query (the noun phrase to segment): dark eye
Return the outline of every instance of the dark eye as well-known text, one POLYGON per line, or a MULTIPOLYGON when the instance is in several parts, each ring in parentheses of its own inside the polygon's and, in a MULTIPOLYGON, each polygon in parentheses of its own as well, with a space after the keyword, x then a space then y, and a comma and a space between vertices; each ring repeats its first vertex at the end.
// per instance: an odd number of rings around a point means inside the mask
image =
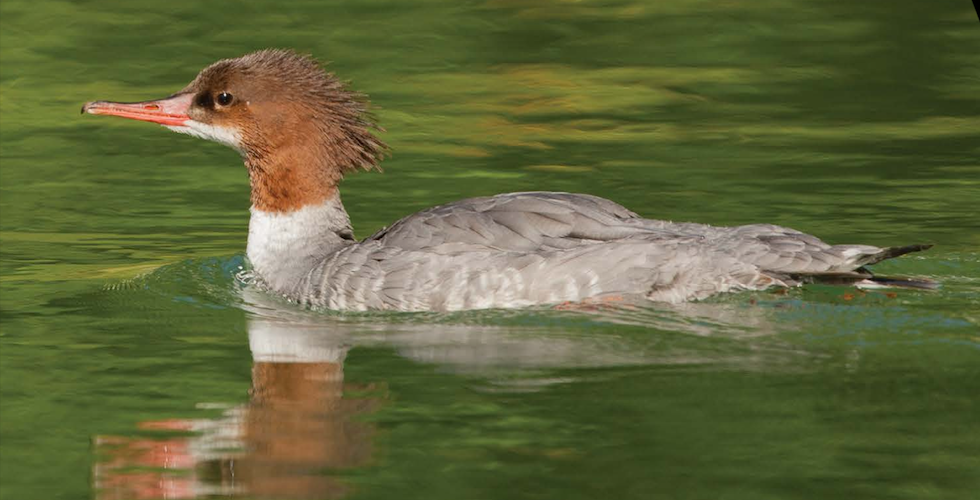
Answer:
POLYGON ((234 98, 231 94, 226 92, 221 92, 223 93, 218 94, 216 98, 217 103, 223 106, 227 106, 227 105, 231 104, 234 98))

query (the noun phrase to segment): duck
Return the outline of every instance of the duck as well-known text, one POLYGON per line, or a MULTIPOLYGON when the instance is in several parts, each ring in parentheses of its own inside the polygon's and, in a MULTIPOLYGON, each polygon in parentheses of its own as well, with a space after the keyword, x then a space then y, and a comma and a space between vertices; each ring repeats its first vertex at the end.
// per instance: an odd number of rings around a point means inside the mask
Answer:
POLYGON ((410 215, 364 239, 356 239, 338 189, 342 179, 352 172, 377 170, 389 151, 366 96, 353 90, 311 56, 284 49, 266 49, 207 65, 185 88, 163 99, 135 102, 92 101, 83 105, 82 113, 120 117, 159 124, 171 130, 228 145, 241 155, 249 177, 251 206, 246 249, 246 258, 261 288, 308 307, 344 311, 449 311, 524 307, 623 299, 673 303, 702 300, 720 293, 795 287, 816 281, 862 285, 929 287, 929 281, 875 276, 867 266, 932 246, 924 244, 887 247, 857 244, 830 245, 810 234, 772 224, 721 226, 645 218, 613 201, 592 195, 563 192, 518 192, 459 200, 410 215))

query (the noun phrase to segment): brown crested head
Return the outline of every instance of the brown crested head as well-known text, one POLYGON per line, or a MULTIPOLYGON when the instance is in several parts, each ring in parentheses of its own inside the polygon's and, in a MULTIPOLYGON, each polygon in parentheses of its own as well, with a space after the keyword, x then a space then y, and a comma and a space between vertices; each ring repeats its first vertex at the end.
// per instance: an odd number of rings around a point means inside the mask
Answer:
POLYGON ((322 202, 334 194, 345 172, 378 169, 387 148, 374 134, 379 128, 370 114, 365 96, 347 89, 344 83, 323 69, 314 59, 288 50, 268 49, 214 63, 201 71, 194 80, 181 91, 166 99, 136 103, 93 102, 85 105, 83 112, 113 115, 160 123, 173 130, 228 144, 241 152, 249 172, 253 206, 264 211, 283 212, 322 202))

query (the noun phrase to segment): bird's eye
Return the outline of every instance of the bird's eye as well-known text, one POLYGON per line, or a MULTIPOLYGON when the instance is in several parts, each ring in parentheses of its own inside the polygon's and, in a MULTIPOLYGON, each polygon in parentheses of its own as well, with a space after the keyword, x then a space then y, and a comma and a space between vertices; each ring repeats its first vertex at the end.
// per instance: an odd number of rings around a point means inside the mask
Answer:
POLYGON ((217 103, 223 106, 226 106, 232 103, 234 97, 229 93, 223 92, 218 94, 216 98, 217 103))

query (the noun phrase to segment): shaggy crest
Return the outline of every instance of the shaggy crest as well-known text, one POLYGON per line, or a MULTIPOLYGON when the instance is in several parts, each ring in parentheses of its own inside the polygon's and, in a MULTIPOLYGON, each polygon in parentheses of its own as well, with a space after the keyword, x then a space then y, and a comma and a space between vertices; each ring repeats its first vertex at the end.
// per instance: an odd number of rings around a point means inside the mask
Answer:
MULTIPOLYGON (((316 141, 322 150, 321 158, 331 159, 332 167, 337 168, 343 173, 359 169, 380 171, 380 162, 388 151, 387 146, 371 132, 384 130, 377 125, 375 118, 368 110, 369 104, 365 95, 348 89, 346 84, 331 73, 326 72, 314 58, 285 49, 265 49, 236 58, 217 61, 200 72, 184 91, 221 88, 236 84, 248 86, 256 99, 275 104, 293 112, 297 119, 314 125, 316 130, 309 130, 304 139, 316 141)), ((257 159, 267 156, 269 144, 263 144, 271 131, 253 128, 245 150, 257 159)))

